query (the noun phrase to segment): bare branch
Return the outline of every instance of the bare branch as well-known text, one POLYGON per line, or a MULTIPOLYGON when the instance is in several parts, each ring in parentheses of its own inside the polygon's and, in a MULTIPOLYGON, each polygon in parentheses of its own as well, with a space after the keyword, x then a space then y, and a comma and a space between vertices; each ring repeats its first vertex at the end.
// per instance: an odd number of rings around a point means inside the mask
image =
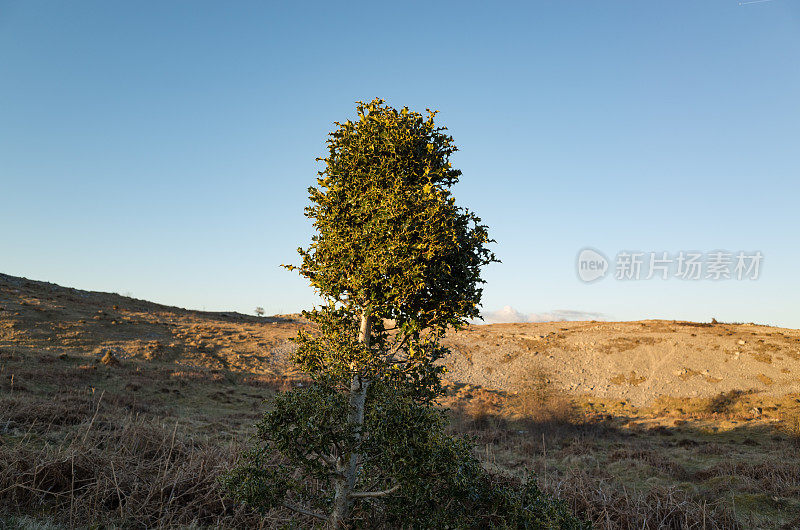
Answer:
POLYGON ((312 452, 306 460, 309 462, 321 461, 329 466, 335 466, 336 462, 335 458, 331 456, 314 452, 312 452))
POLYGON ((328 520, 327 516, 305 509, 286 501, 285 501, 280 504, 284 507, 301 514, 317 518, 324 521, 328 520))
POLYGON ((404 335, 401 341, 400 341, 395 345, 390 353, 386 358, 386 361, 390 363, 393 361, 396 355, 409 339, 409 335, 404 335))
POLYGON ((387 490, 376 491, 358 492, 354 492, 350 494, 351 497, 356 498, 369 498, 382 497, 390 494, 394 492, 399 489, 400 485, 398 484, 387 490))

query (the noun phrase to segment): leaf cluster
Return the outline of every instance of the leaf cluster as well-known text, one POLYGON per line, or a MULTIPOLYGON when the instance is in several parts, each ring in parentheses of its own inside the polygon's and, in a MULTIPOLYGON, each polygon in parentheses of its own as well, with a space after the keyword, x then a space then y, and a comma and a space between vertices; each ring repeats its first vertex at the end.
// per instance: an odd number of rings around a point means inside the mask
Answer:
POLYGON ((403 334, 415 334, 427 329, 443 331, 449 326, 459 326, 477 315, 481 292, 480 267, 496 259, 486 246, 490 241, 487 229, 473 213, 456 205, 449 188, 457 182, 461 172, 451 167, 450 157, 457 149, 446 129, 435 124, 435 112, 429 110, 427 118, 406 108, 397 110, 376 99, 369 103, 357 102, 358 120, 339 123, 328 139, 328 156, 322 159, 326 168, 319 172, 316 187, 309 188, 311 204, 305 211, 317 230, 310 247, 298 249, 302 259, 300 273, 308 278, 321 295, 349 308, 368 309, 377 321, 391 320, 403 334))

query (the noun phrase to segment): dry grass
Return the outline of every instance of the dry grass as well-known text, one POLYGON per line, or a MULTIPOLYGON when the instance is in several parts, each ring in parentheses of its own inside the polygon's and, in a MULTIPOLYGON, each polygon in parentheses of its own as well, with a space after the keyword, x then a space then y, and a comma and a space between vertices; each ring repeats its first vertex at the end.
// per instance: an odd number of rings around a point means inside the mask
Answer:
POLYGON ((573 401, 563 393, 556 391, 550 383, 549 375, 541 371, 532 370, 528 372, 518 392, 511 396, 506 405, 506 411, 529 421, 541 423, 575 423, 579 416, 577 409, 573 401))
POLYGON ((739 400, 743 396, 748 393, 738 390, 734 390, 727 392, 722 392, 709 400, 708 411, 713 414, 726 414, 731 412, 733 407, 739 400))
POLYGON ((44 354, 7 356, 1 372, 19 374, 19 383, 12 388, 8 377, 0 398, 0 527, 139 527, 144 528, 189 527, 242 528, 273 527, 291 520, 289 513, 276 512, 264 518, 227 499, 218 482, 220 474, 231 468, 264 401, 274 390, 264 382, 263 390, 240 384, 241 376, 198 370, 176 370, 132 362, 88 371, 79 369, 86 358, 44 354), (60 372, 64 378, 49 377, 60 372))
POLYGON ((632 488, 620 487, 613 476, 604 476, 578 469, 573 469, 562 476, 551 478, 548 491, 566 500, 573 510, 586 516, 599 528, 620 529, 735 529, 743 527, 722 503, 707 503, 677 487, 656 487, 643 491, 632 488))
POLYGON ((540 487, 566 503, 575 512, 590 520, 597 528, 618 529, 641 528, 649 529, 680 528, 734 529, 743 527, 724 500, 711 501, 677 485, 655 484, 649 487, 616 475, 614 467, 602 467, 601 462, 603 452, 609 456, 609 461, 620 462, 623 467, 640 465, 649 461, 648 469, 662 467, 674 472, 680 469, 675 463, 653 451, 602 448, 608 441, 619 445, 624 436, 617 428, 605 423, 556 424, 531 421, 512 421, 496 416, 486 416, 472 420, 461 418, 454 421, 455 430, 473 437, 477 444, 477 454, 493 472, 520 476, 531 466, 536 473, 540 487))
POLYGON ((758 395, 738 391, 722 393, 712 399, 668 400, 652 409, 640 410, 624 402, 578 402, 552 389, 545 374, 539 373, 531 376, 531 384, 521 393, 505 396, 474 387, 453 405, 452 430, 472 437, 476 443, 476 452, 490 471, 519 478, 530 468, 536 473, 541 487, 593 522, 597 528, 619 529, 702 528, 796 528, 800 522, 800 462, 795 449, 800 429, 800 411, 783 422, 784 435, 769 427, 772 416, 795 401, 791 397, 775 403, 763 403, 765 424, 739 426, 738 421, 752 421, 751 409, 758 395))
MULTIPOLYGON (((276 527, 293 522, 293 514, 277 512, 261 517, 226 499, 215 479, 230 466, 272 391, 298 384, 294 379, 185 369, 131 361, 120 366, 103 366, 86 373, 77 369, 86 359, 20 355, 5 364, 5 373, 21 374, 27 390, 7 388, 0 400, 0 514, 0 526, 35 526, 208 527, 276 527), (65 385, 46 375, 54 370, 68 374, 65 385)), ((625 402, 579 401, 554 389, 545 373, 531 372, 527 387, 511 395, 466 385, 451 388, 452 431, 474 437, 477 454, 491 473, 517 479, 532 468, 541 486, 602 528, 774 528, 794 524, 790 516, 800 508, 800 462, 797 458, 797 405, 792 397, 781 403, 762 403, 764 418, 782 414, 784 435, 764 427, 743 427, 718 432, 711 430, 733 418, 746 417, 758 395, 744 392, 722 394, 710 400, 664 402, 659 410, 639 410, 625 402)))
POLYGON ((647 380, 647 378, 643 376, 638 376, 635 371, 631 371, 628 375, 624 374, 618 374, 610 378, 610 382, 615 385, 626 385, 637 386, 647 380))
MULTIPOLYGON (((0 448, 0 505, 6 513, 23 515, 45 511, 60 523, 106 525, 112 522, 124 526, 154 527, 200 525, 235 527, 261 525, 260 519, 225 500, 217 483, 217 476, 230 467, 236 453, 236 446, 219 447, 215 444, 198 441, 164 425, 130 417, 115 425, 82 425, 71 438, 54 443, 5 445, 0 448)), ((44 431, 45 439, 54 432, 44 431)))
POLYGON ((800 411, 795 410, 784 414, 782 417, 781 429, 785 432, 796 445, 800 446, 800 411))
MULTIPOLYGON (((230 468, 239 449, 235 443, 221 444, 192 435, 190 429, 176 421, 171 425, 160 421, 129 415, 119 418, 100 413, 102 402, 98 400, 96 409, 75 411, 70 420, 80 417, 73 429, 63 430, 50 421, 45 429, 34 429, 11 419, 4 428, 15 438, 0 445, 0 506, 3 513, 27 517, 46 512, 53 522, 70 526, 117 525, 128 527, 170 527, 196 525, 222 527, 260 527, 265 520, 226 500, 217 482, 220 473, 230 468)), ((30 405, 27 410, 36 413, 35 421, 53 420, 43 403, 39 411, 30 405)))
POLYGON ((770 354, 766 353, 755 353, 753 354, 752 354, 754 359, 760 362, 762 362, 766 364, 771 364, 773 360, 772 356, 770 354))
POLYGON ((764 374, 758 374, 757 379, 763 384, 767 386, 774 384, 774 380, 764 374))
POLYGON ((658 338, 644 336, 635 338, 627 337, 618 337, 611 340, 598 349, 608 354, 613 354, 622 353, 636 348, 643 345, 649 345, 651 346, 663 340, 658 338))
MULTIPOLYGON (((262 518, 226 500, 215 478, 229 466, 274 392, 305 384, 302 375, 289 371, 287 350, 281 344, 303 326, 302 318, 261 319, 236 314, 190 312, 101 293, 83 293, 0 275, 0 528, 63 528, 76 527, 308 527, 282 511, 262 518), (107 366, 100 361, 109 349, 121 362, 107 366)), ((518 393, 497 392, 474 385, 478 380, 453 385, 443 404, 452 408, 452 431, 474 437, 477 455, 492 473, 513 480, 533 469, 542 488, 566 502, 601 528, 800 528, 800 394, 770 394, 784 383, 785 359, 800 360, 800 338, 788 330, 738 328, 724 323, 637 322, 635 334, 622 324, 472 326, 465 334, 474 342, 454 342, 455 356, 482 371, 485 353, 497 375, 526 363, 547 368, 552 349, 565 352, 603 351, 625 359, 662 338, 650 334, 681 331, 688 337, 726 337, 710 346, 722 363, 739 366, 742 360, 762 362, 746 373, 746 386, 762 390, 708 394, 695 399, 662 398, 646 409, 620 397, 572 397, 554 389, 544 371, 531 373, 518 393), (761 371, 777 383, 767 388, 755 378, 761 371), (743 354, 738 364, 731 357, 738 350, 743 354)), ((630 374, 630 364, 610 371, 624 376, 625 392, 634 391, 638 377, 659 377, 640 372, 630 374)), ((691 383, 716 380, 698 367, 682 372, 677 381, 691 383)))

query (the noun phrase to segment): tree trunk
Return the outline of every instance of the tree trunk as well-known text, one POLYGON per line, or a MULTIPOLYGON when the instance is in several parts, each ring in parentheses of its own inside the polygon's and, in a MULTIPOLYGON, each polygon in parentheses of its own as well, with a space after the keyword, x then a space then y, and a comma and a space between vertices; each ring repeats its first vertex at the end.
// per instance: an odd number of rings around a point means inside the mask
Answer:
MULTIPOLYGON (((334 506, 330 516, 330 527, 337 529, 342 528, 349 514, 351 502, 351 495, 355 487, 357 479, 359 462, 361 455, 357 452, 347 455, 340 455, 337 460, 336 469, 339 474, 335 481, 334 506)), ((348 402, 349 404, 348 421, 363 426, 366 396, 369 382, 361 377, 360 373, 354 373, 351 383, 348 402)), ((371 336, 371 316, 368 311, 362 312, 359 338, 360 342, 369 348, 371 336)), ((360 439, 361 435, 357 433, 355 438, 360 439)))

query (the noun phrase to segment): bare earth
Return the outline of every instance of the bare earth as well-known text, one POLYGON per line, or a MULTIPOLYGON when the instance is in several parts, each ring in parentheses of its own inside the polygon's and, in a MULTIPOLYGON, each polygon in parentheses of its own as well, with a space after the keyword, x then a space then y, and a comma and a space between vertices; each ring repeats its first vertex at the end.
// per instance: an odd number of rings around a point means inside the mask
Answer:
POLYGON ((548 375, 554 385, 571 393, 610 399, 626 399, 636 406, 651 405, 658 396, 685 397, 708 397, 733 390, 751 391, 774 396, 800 391, 800 331, 752 324, 703 324, 675 321, 649 320, 633 322, 567 322, 474 326, 449 338, 447 342, 454 353, 447 363, 454 381, 503 390, 516 390, 528 379, 530 371, 538 371, 548 375))

